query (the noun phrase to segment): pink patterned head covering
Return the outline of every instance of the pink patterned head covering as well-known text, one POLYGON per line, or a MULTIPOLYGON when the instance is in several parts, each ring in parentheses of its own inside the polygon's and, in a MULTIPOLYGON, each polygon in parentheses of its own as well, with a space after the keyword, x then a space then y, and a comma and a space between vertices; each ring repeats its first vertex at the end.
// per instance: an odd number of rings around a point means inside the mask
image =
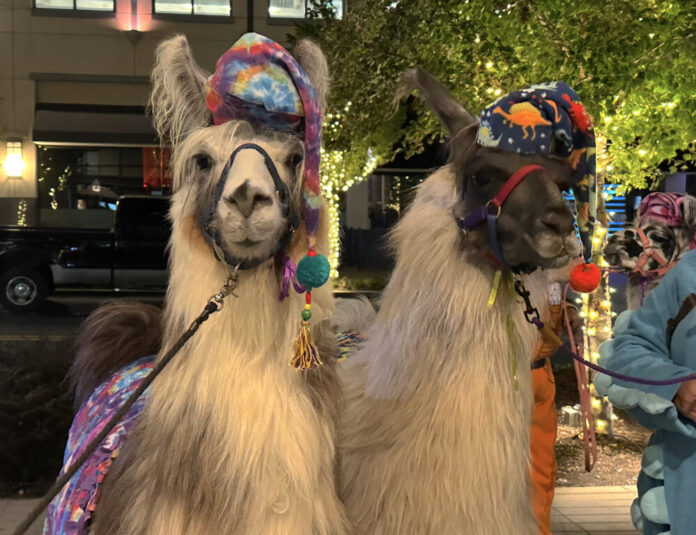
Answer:
MULTIPOLYGON (((684 194, 674 193, 655 192, 648 195, 643 199, 639 206, 638 212, 639 218, 639 224, 650 223, 676 227, 684 225, 684 201, 686 197, 684 194)), ((691 241, 691 249, 696 248, 696 234, 691 241)))
POLYGON ((682 204, 684 195, 676 193, 666 193, 658 192, 647 195, 640 204, 638 211, 640 222, 652 222, 669 226, 680 226, 683 222, 683 217, 682 204))

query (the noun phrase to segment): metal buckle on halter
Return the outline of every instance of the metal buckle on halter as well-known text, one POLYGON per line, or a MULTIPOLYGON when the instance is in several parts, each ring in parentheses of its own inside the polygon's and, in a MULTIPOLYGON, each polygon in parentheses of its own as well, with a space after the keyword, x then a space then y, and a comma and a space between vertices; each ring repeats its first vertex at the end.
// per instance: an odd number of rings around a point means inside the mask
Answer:
POLYGON ((515 277, 514 282, 514 288, 516 293, 523 299, 525 306, 524 315, 527 322, 535 325, 540 329, 544 324, 541 322, 539 310, 531 304, 530 293, 519 278, 515 277))
POLYGON ((485 203, 485 206, 490 215, 494 215, 490 208, 492 206, 496 208, 497 210, 495 214, 495 218, 496 220, 500 217, 501 213, 502 206, 494 203, 493 199, 490 200, 485 203))
POLYGON ((208 303, 214 303, 216 306, 218 311, 222 309, 224 304, 224 299, 229 295, 237 296, 233 291, 239 286, 239 272, 240 266, 238 263, 231 272, 228 268, 228 277, 218 293, 212 296, 208 299, 208 303))

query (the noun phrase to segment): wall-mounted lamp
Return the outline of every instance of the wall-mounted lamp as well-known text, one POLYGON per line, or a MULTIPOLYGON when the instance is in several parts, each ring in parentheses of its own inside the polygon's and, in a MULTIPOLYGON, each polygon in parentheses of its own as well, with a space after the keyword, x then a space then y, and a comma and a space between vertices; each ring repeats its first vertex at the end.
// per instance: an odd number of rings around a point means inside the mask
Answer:
POLYGON ((4 163, 4 169, 8 177, 21 178, 25 165, 22 156, 22 141, 8 141, 6 144, 6 157, 4 163))

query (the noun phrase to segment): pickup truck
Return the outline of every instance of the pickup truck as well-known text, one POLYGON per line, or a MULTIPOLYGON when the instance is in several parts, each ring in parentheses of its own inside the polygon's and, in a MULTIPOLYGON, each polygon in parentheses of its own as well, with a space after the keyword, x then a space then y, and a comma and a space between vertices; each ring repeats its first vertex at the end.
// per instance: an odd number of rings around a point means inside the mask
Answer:
POLYGON ((35 311, 56 287, 109 289, 119 291, 165 290, 167 282, 167 244, 171 230, 166 216, 169 208, 168 198, 149 196, 125 196, 118 199, 113 228, 104 230, 30 227, 0 227, 0 305, 13 312, 35 311))

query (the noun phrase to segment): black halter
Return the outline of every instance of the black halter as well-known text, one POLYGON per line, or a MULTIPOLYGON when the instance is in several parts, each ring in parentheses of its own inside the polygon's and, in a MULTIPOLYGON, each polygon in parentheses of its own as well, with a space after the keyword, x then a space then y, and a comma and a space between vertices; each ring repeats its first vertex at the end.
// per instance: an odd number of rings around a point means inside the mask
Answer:
POLYGON ((216 188, 214 199, 199 216, 199 221, 205 236, 209 242, 217 259, 241 270, 251 269, 265 262, 287 247, 293 234, 299 223, 299 215, 293 210, 287 188, 281 179, 273 161, 265 150, 255 143, 245 143, 236 148, 230 157, 222 172, 216 188), (272 251, 264 258, 245 260, 232 257, 223 249, 220 235, 218 229, 213 229, 210 225, 217 209, 218 204, 222 196, 229 172, 238 153, 246 149, 253 149, 263 156, 265 164, 273 180, 280 202, 283 217, 289 220, 289 226, 272 251))

